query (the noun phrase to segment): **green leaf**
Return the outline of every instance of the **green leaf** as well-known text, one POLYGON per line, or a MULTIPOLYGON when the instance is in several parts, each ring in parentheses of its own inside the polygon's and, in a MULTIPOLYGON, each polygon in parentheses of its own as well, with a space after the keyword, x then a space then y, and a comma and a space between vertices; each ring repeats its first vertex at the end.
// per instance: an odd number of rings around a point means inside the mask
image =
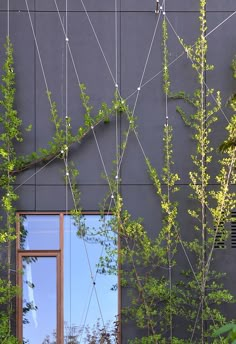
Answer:
POLYGON ((230 331, 236 327, 236 325, 232 323, 229 323, 225 325, 220 328, 214 332, 214 336, 217 337, 215 336, 220 336, 222 334, 226 333, 230 331))

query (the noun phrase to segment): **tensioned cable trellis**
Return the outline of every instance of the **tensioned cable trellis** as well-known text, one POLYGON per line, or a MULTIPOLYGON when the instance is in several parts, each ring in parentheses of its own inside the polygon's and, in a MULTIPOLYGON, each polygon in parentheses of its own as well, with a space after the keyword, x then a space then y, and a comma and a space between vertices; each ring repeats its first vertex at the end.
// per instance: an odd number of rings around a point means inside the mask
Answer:
MULTIPOLYGON (((7 271, 7 278, 9 286, 10 286, 11 278, 12 266, 12 261, 11 257, 12 255, 11 240, 8 240, 7 247, 7 266, 8 264, 7 271)), ((9 50, 10 38, 10 0, 8 0, 7 3, 7 47, 9 50)), ((10 301, 10 293, 7 307, 7 311, 9 316, 8 323, 9 329, 11 329, 10 309, 11 305, 9 301, 10 301)), ((8 167, 7 176, 8 178, 7 193, 9 193, 10 187, 9 179, 10 177, 10 171, 8 167)), ((8 217, 9 219, 9 213, 7 213, 7 230, 9 235, 10 233, 10 227, 8 217)), ((8 165, 10 162, 10 147, 8 147, 8 165)))
MULTIPOLYGON (((160 18, 160 14, 159 14, 156 26, 155 27, 154 32, 148 54, 145 64, 140 83, 142 83, 142 82, 146 69, 150 55, 152 47, 156 33, 158 25, 160 18)), ((95 138, 99 153, 104 169, 106 176, 107 174, 106 169, 104 164, 103 159, 100 148, 99 147, 96 136, 95 137, 95 138)), ((143 153, 145 158, 146 158, 146 155, 139 139, 136 131, 135 130, 135 134, 137 138, 138 142, 143 153)), ((119 171, 120 169, 120 168, 124 152, 124 149, 119 163, 119 171)), ((135 262, 133 260, 133 267, 137 275, 137 271, 135 266, 135 262)), ((127 146, 127 142, 130 129, 129 127, 128 135, 126 137, 126 141, 125 146, 127 146)), ((151 325, 152 331, 152 333, 155 334, 155 331, 153 327, 151 325)), ((128 243, 127 239, 125 239, 126 241, 127 247, 129 247, 129 243, 128 243)), ((136 98, 136 104, 138 99, 139 94, 138 94, 136 98)), ((135 107, 134 107, 132 115, 133 116, 135 109, 135 107)), ((137 281, 139 280, 137 276, 137 281)), ((146 304, 144 299, 144 304, 146 304)), ((142 288, 141 284, 140 287, 142 288)), ((140 284, 142 283, 140 282, 139 282, 140 284)), ((159 342, 157 341, 156 341, 157 343, 159 342)), ((118 177, 118 172, 117 175, 118 177)))
MULTIPOLYGON (((135 111, 136 106, 141 89, 143 87, 148 83, 152 81, 157 75, 154 76, 146 82, 142 84, 143 78, 142 79, 136 91, 127 98, 127 99, 136 94, 136 98, 135 105, 133 111, 133 115, 135 111)), ((48 91, 46 76, 40 56, 39 49, 37 42, 36 35, 34 38, 40 62, 41 68, 43 73, 45 84, 48 91)), ((75 66, 74 59, 70 47, 68 40, 66 43, 66 51, 70 50, 69 51, 72 61, 73 66, 78 79, 79 81, 77 69, 75 66)), ((208 33, 208 35, 214 32, 222 25, 233 16, 236 12, 236 11, 232 14, 221 23, 208 33)), ((146 154, 144 150, 140 140, 138 136, 137 130, 135 130, 135 134, 137 138, 140 148, 145 158, 146 158, 146 154)), ((112 78, 116 86, 118 84, 117 79, 117 51, 116 52, 116 74, 115 72, 116 78, 112 78)), ((54 158, 49 162, 41 169, 32 175, 33 176, 41 171, 45 167, 50 163, 54 161, 59 155, 54 158)), ((185 55, 185 51, 169 64, 169 66, 176 62, 179 58, 185 55)), ((100 152, 100 157, 103 162, 103 167, 106 173, 106 169, 104 161, 101 150, 99 148, 100 152)), ((116 0, 115 13, 116 22, 115 26, 117 29, 117 0, 116 0)), ((95 30, 93 26, 94 35, 96 35, 98 44, 102 50, 101 45, 95 30)), ((28 7, 27 0, 25 0, 30 20, 32 27, 32 21, 30 16, 30 12, 28 7)), ((98 141, 95 134, 93 129, 94 137, 97 147, 99 147, 98 141)), ((123 156, 122 155, 120 162, 119 169, 117 169, 117 176, 118 176, 123 156)), ((25 182, 15 188, 15 190, 21 187, 24 183, 28 181, 31 177, 29 177, 25 182)), ((66 39, 68 37, 67 28, 67 23, 66 26, 66 30, 64 31, 66 39)), ((116 138, 116 150, 118 145, 118 141, 116 138)), ((66 161, 65 165, 67 170, 68 166, 66 161)), ((66 96, 66 105, 67 103, 67 94, 66 96)), ((103 50, 104 59, 105 59, 105 55, 103 50)), ((117 44, 117 40, 117 36, 115 40, 117 44)), ((143 76, 145 72, 144 68, 143 76)), ((107 174, 107 180, 109 179, 107 174)), ((162 71, 158 74, 159 76, 162 71)), ((82 4, 84 2, 81 0, 82 4)), ((58 12, 61 19, 59 11, 58 12)), ((166 15, 167 19, 168 21, 168 17, 166 15)), ((67 93, 67 91, 67 84, 66 89, 67 93)), ((116 44, 116 50, 117 46, 116 44)), ((87 11, 86 12, 88 15, 87 11)), ((67 80, 67 75, 66 78, 67 80)), ((67 109, 67 104, 66 107, 67 109)), ((117 35, 117 31, 116 34, 117 35)))
MULTIPOLYGON (((83 2, 81 1, 90 25, 94 34, 100 50, 105 61, 112 78, 113 82, 115 80, 116 98, 117 97, 118 87, 119 87, 117 82, 118 74, 118 24, 117 15, 118 11, 117 6, 117 0, 115 0, 115 56, 115 79, 112 72, 108 62, 106 58, 101 44, 99 40, 91 20, 89 15, 83 2)), ((95 140, 104 170, 105 171, 106 179, 110 188, 111 192, 111 194, 113 193, 110 184, 107 172, 104 163, 103 157, 102 157, 100 148, 96 138, 95 132, 93 127, 90 128, 92 129, 94 136, 95 140)), ((118 135, 118 111, 116 111, 116 152, 117 160, 119 156, 118 135)), ((69 50, 73 65, 77 78, 79 84, 80 86, 80 80, 76 65, 74 59, 69 43, 68 44, 69 50)), ((56 0, 54 0, 54 1, 58 15, 62 28, 65 37, 67 36, 66 35, 62 20, 58 6, 56 0)), ((117 172, 116 176, 117 184, 117 189, 118 187, 119 173, 119 169, 117 166, 117 172)))
MULTIPOLYGON (((169 151, 168 144, 169 146, 169 124, 168 101, 168 92, 167 88, 169 87, 166 83, 164 87, 165 89, 165 117, 166 121, 165 124, 166 132, 166 140, 167 148, 166 146, 167 153, 166 151, 167 156, 166 159, 167 169, 170 170, 169 151)), ((172 309, 171 302, 172 304, 172 275, 171 250, 168 246, 168 262, 169 278, 170 300, 170 309, 172 309)), ((195 279, 198 284, 200 290, 201 287, 197 278, 189 257, 185 249, 182 241, 177 229, 175 228, 178 239, 180 243, 185 255, 190 267, 195 279)), ((172 323, 172 315, 170 311, 170 339, 172 343, 173 334, 172 323)), ((163 72, 165 73, 167 70, 168 61, 164 59, 164 63, 163 72)), ((170 201, 170 189, 168 184, 167 188, 167 192, 168 204, 170 201)), ((194 335, 195 330, 198 319, 198 316, 197 317, 194 326, 193 332, 191 338, 191 342, 194 335)), ((167 18, 165 10, 165 5, 164 3, 163 16, 163 21, 166 21, 167 18)), ((167 48, 164 43, 165 58, 168 52, 167 48)), ((204 298, 200 305, 204 302, 208 306, 204 296, 204 298)), ((211 319, 215 325, 215 323, 214 318, 211 315, 211 319)), ((197 315, 200 311, 200 306, 198 311, 197 315)), ((168 240, 171 241, 170 237, 168 240)))
MULTIPOLYGON (((167 182, 168 182, 167 187, 167 200, 169 205, 171 201, 170 193, 171 193, 169 182, 170 184, 170 176, 171 170, 170 163, 171 165, 170 158, 170 149, 169 144, 170 140, 169 125, 169 120, 168 97, 168 89, 167 80, 164 80, 164 87, 163 85, 165 96, 165 122, 164 127, 165 125, 166 145, 166 166, 168 171, 167 182)), ((173 325, 172 302, 172 248, 171 246, 172 242, 171 233, 167 233, 167 250, 168 268, 169 290, 169 312, 170 334, 170 344, 173 340, 173 325)), ((164 66, 163 70, 164 76, 167 71, 168 58, 167 53, 168 53, 166 40, 163 44, 164 54, 164 66)), ((166 3, 164 0, 163 9, 163 14, 167 13, 166 12, 166 3)), ((163 21, 166 26, 166 16, 164 14, 163 21)))
MULTIPOLYGON (((115 12, 114 10, 115 16, 115 87, 116 91, 115 92, 115 98, 117 102, 118 90, 118 33, 118 17, 117 0, 115 0, 115 12)), ((105 174, 111 193, 111 197, 109 207, 107 214, 109 214, 113 202, 115 202, 113 191, 111 187, 107 171, 105 165, 103 156, 96 136, 94 128, 92 126, 92 131, 97 148, 105 174)), ((95 293, 98 304, 100 313, 102 312, 98 299, 96 288, 96 281, 97 271, 94 278, 91 276, 93 284, 88 304, 84 320, 84 324, 82 327, 82 331, 79 342, 83 338, 84 326, 86 323, 87 318, 93 293, 94 291, 95 293)), ((116 109, 115 117, 116 133, 115 131, 116 141, 116 157, 117 163, 119 160, 119 153, 118 130, 118 112, 116 109)), ((98 39, 95 31, 87 12, 86 12, 88 19, 94 33, 99 46, 103 56, 104 56, 105 60, 111 75, 114 81, 113 75, 111 72, 110 68, 106 59, 100 43, 98 39)), ((119 182, 119 177, 118 162, 115 179, 116 178, 117 192, 118 194, 119 182)), ((102 319, 104 329, 106 325, 104 321, 102 317, 102 319)), ((102 257, 103 251, 103 246, 100 256, 102 257)), ((85 10, 86 10, 83 2, 81 1, 85 10)))
MULTIPOLYGON (((178 40, 182 47, 184 48, 179 36, 176 31, 172 24, 167 15, 166 14, 166 18, 168 22, 168 23, 178 40)), ((220 109, 220 110, 222 114, 227 122, 228 124, 229 122, 229 121, 225 113, 222 108, 221 106, 220 109)), ((189 60, 190 60, 192 64, 194 63, 191 57, 189 56, 188 51, 187 52, 185 48, 184 50, 186 53, 189 60)), ((211 94, 211 96, 215 103, 218 104, 216 99, 214 95, 215 94, 211 94)), ((209 92, 210 89, 204 79, 204 85, 209 92)), ((206 121, 210 118, 208 117, 204 120, 206 121)), ((207 37, 207 36, 208 35, 204 36, 207 37)), ((214 32, 213 30, 212 32, 214 32)))
MULTIPOLYGON (((83 313, 82 312, 81 321, 82 326, 81 324, 82 331, 79 340, 79 344, 82 339, 86 323, 87 323, 87 319, 90 308, 90 303, 91 305, 92 297, 95 289, 96 283, 96 279, 98 274, 98 270, 97 268, 95 273, 93 273, 91 292, 90 290, 90 292, 89 299, 83 313)), ((106 215, 110 215, 110 213, 112 205, 112 200, 111 198, 110 203, 106 215)), ((98 257, 103 257, 104 246, 103 245, 101 249, 100 256, 98 257)), ((106 218, 105 216, 103 221, 105 226, 105 232, 107 228, 106 218)), ((97 298, 97 295, 96 296, 97 298)))
MULTIPOLYGON (((140 84, 137 89, 138 91, 135 102, 135 106, 132 112, 133 117, 135 109, 139 96, 140 86, 142 83, 145 73, 150 56, 160 19, 161 15, 161 11, 160 11, 157 18, 157 21, 152 38, 143 70, 141 75, 140 84)), ((113 81, 114 81, 114 77, 108 62, 105 56, 105 54, 101 44, 99 40, 93 24, 86 8, 83 1, 81 0, 82 4, 90 25, 94 34, 100 50, 107 66, 113 81)), ((117 38, 117 19, 115 19, 115 37, 116 47, 115 51, 116 59, 116 76, 115 85, 116 91, 120 94, 119 90, 119 86, 117 82, 117 56, 118 52, 117 45, 118 45, 117 38)), ((122 152, 120 159, 118 159, 117 174, 116 173, 117 184, 118 186, 119 172, 120 174, 121 164, 124 156, 125 148, 122 152)), ((138 143, 145 158, 147 157, 145 153, 142 145, 139 138, 136 130, 133 131, 137 139, 138 143)), ((56 0, 54 1, 56 8, 65 37, 65 32, 56 0)), ((74 58, 70 49, 70 52, 73 64, 79 84, 81 83, 79 79, 77 70, 75 66, 74 58)), ((126 148, 130 131, 130 124, 127 132, 125 146, 126 148)), ((117 18, 117 3, 115 6, 115 18, 117 18)), ((117 130, 117 112, 116 114, 116 132, 117 130)), ((118 137, 116 140, 116 147, 118 147, 118 137)), ((163 0, 162 6, 164 4, 165 0, 163 0)), ((105 171, 106 175, 107 177, 107 173, 105 171)), ((118 148, 117 153, 118 155, 118 148)), ((103 159, 102 160, 103 163, 103 159)))
MULTIPOLYGON (((236 11, 234 11, 234 12, 227 17, 227 18, 222 21, 205 35, 206 38, 213 33, 218 29, 230 19, 236 14, 236 11)), ((154 75, 154 76, 149 79, 144 83, 140 86, 142 90, 142 88, 154 80, 154 79, 162 74, 163 70, 161 70, 154 75)), ((186 52, 184 51, 181 53, 174 59, 170 62, 168 63, 168 67, 172 66, 174 64, 185 55, 186 52)), ((134 91, 129 95, 125 98, 127 100, 134 96, 138 91, 137 89, 134 91)), ((165 12, 165 14, 167 13, 169 12, 165 12)), ((192 48, 194 46, 193 44, 192 48)))
MULTIPOLYGON (((159 14, 152 38, 151 43, 149 48, 147 57, 145 63, 143 73, 142 71, 141 82, 139 83, 142 83, 143 78, 145 74, 146 69, 149 59, 153 44, 156 33, 160 18, 160 14, 159 14)), ((100 149, 97 138, 95 134, 94 129, 93 132, 96 143, 101 160, 105 174, 107 178, 107 180, 109 180, 108 177, 101 150, 100 149)), ((124 152, 126 150, 123 150, 120 160, 118 160, 119 162, 116 178, 117 177, 118 180, 118 174, 120 170, 121 166, 122 158, 123 160, 124 152)), ((146 155, 139 139, 137 133, 135 129, 135 134, 137 138, 139 144, 143 154, 144 154, 144 157, 146 157, 146 155)), ((128 136, 129 134, 130 128, 129 126, 128 135, 126 136, 126 140, 125 147, 127 147, 128 136)), ((126 238, 125 239, 127 247, 129 247, 129 244, 126 238)), ((135 262, 133 262, 134 268, 137 275, 137 271, 135 266, 135 262)), ((137 103, 139 95, 139 93, 136 98, 136 103, 137 103)), ((132 115, 133 116, 135 109, 134 107, 132 115)), ((152 327, 153 335, 155 332, 153 328, 152 327)), ((113 194, 111 194, 111 197, 114 198, 113 194)), ((116 89, 118 85, 116 83, 116 89)), ((144 303, 145 305, 145 301, 144 299, 144 303)), ((115 198, 114 201, 115 203, 115 198)))
MULTIPOLYGON (((49 90, 47 81, 44 68, 42 61, 40 52, 32 21, 28 4, 28 0, 25 0, 26 7, 29 18, 34 40, 36 46, 37 54, 39 59, 40 65, 42 71, 45 84, 47 90, 49 90)), ((235 11, 231 14, 225 19, 219 23, 219 24, 206 34, 206 38, 218 29, 236 14, 236 11, 235 11)), ((80 86, 80 82, 79 75, 77 69, 72 51, 70 45, 69 41, 68 43, 68 47, 73 66, 75 74, 79 84, 80 86)), ((140 86, 141 89, 163 73, 162 69, 152 77, 145 82, 140 86)), ((168 67, 173 66, 179 59, 183 57, 186 53, 184 50, 182 53, 169 63, 168 62, 168 67)), ((59 18, 63 31, 65 38, 66 38, 64 27, 56 0, 54 0, 54 1, 59 18)), ((133 131, 137 133, 136 137, 138 141, 138 143, 144 156, 146 159, 146 155, 142 146, 136 130, 133 131)), ((139 91, 137 89, 125 98, 127 100, 133 96, 139 91)), ((36 174, 41 171, 36 171, 31 177, 27 178, 27 181, 32 177, 36 175, 36 174)), ((100 43, 99 46, 101 50, 102 48, 100 43)), ((25 183, 23 182, 19 187, 25 183)), ((102 51, 104 56, 104 53, 102 49, 102 51)), ((54 160, 53 158, 52 161, 54 160)))
MULTIPOLYGON (((211 30, 207 35, 207 36, 211 33, 213 32, 218 28, 229 19, 235 14, 235 12, 232 14, 221 23, 218 25, 217 26, 217 27, 211 30)), ((26 1, 27 3, 27 0, 26 1)), ((28 6, 27 7, 28 9, 28 6)), ((182 54, 181 55, 182 57, 182 54)), ((46 84, 47 86, 47 83, 46 84)))
MULTIPOLYGON (((215 231, 212 245, 209 256, 206 263, 206 269, 204 281, 204 285, 205 285, 207 280, 210 269, 210 264, 212 260, 213 250, 214 250, 216 238, 220 227, 220 224, 218 224, 215 231)), ((193 329, 191 336, 191 343, 192 343, 200 314, 201 307, 202 307, 204 303, 205 303, 208 308, 208 306, 205 295, 203 295, 201 299, 195 321, 193 329)), ((171 23, 166 14, 165 17, 167 20, 169 25, 180 43, 182 46, 182 43, 179 36, 171 23)), ((235 160, 233 160, 230 165, 231 166, 229 172, 227 186, 229 183, 229 176, 232 172, 232 168, 235 164, 235 160)), ((220 106, 220 110, 227 122, 229 123, 229 121, 222 108, 220 106)), ((209 90, 209 88, 204 79, 203 83, 207 90, 209 90)), ((215 321, 213 316, 211 314, 211 320, 215 325, 215 321)), ((216 103, 217 103, 216 99, 212 93, 211 96, 216 103)), ((201 286, 198 280, 196 279, 200 291, 201 287, 201 286)), ((194 63, 191 57, 188 55, 188 57, 193 65, 193 63, 194 63)), ((221 212, 223 211, 223 205, 222 203, 221 212)), ((217 25, 216 29, 217 28, 218 28, 222 25, 217 25)), ((222 24, 226 22, 226 20, 225 19, 222 23, 222 24)), ((211 30, 210 33, 215 31, 216 30, 211 30)), ((206 121, 210 118, 209 117, 204 120, 206 121)), ((228 17, 229 20, 232 16, 232 15, 228 17)), ((224 339, 220 338, 221 342, 224 339)), ((196 274, 194 273, 195 278, 196 278, 196 274)), ((187 55, 189 53, 186 51, 187 55)), ((221 219, 219 219, 220 223, 221 219)), ((207 37, 207 33, 206 36, 204 37, 207 37)))
MULTIPOLYGON (((71 184, 69 171, 68 166, 68 144, 67 146, 68 138, 68 125, 69 127, 68 118, 68 58, 68 48, 72 59, 72 63, 75 68, 74 60, 72 56, 71 51, 69 48, 68 27, 68 7, 67 9, 68 4, 66 0, 66 27, 65 29, 60 16, 59 15, 65 37, 66 45, 66 59, 65 64, 66 62, 65 91, 65 97, 66 99, 65 104, 66 110, 65 108, 66 138, 66 147, 64 147, 64 151, 62 150, 59 155, 50 160, 50 161, 26 180, 19 186, 15 189, 17 189, 24 184, 43 169, 47 166, 58 157, 64 154, 65 158, 64 158, 66 174, 66 196, 65 194, 66 202, 66 214, 68 211, 68 181, 69 179, 70 189, 72 192, 72 188, 71 184)), ((36 35, 34 29, 33 24, 30 13, 27 0, 25 0, 29 18, 36 46, 41 68, 47 92, 49 92, 48 84, 46 74, 44 68, 36 35)), ((84 245, 85 250, 90 272, 91 274, 91 278, 93 286, 93 290, 95 294, 100 314, 104 328, 105 328, 105 323, 103 319, 102 311, 99 300, 94 279, 93 276, 89 257, 85 241, 83 239, 84 245)), ((71 277, 72 273, 71 268, 71 254, 70 256, 70 304, 69 308, 70 318, 69 316, 70 328, 72 324, 71 321, 71 277)), ((80 85, 79 77, 76 67, 75 71, 80 85)), ((70 246, 71 244, 71 231, 70 233, 70 246)), ((51 100, 49 105, 52 105, 51 100)))
POLYGON ((7 35, 9 39, 10 36, 10 0, 7 0, 7 35))
MULTIPOLYGON (((65 129, 66 133, 65 148, 64 156, 65 170, 65 206, 66 216, 68 213, 68 190, 69 192, 68 185, 69 174, 68 161, 68 156, 69 152, 68 145, 68 130, 69 130, 68 126, 70 125, 69 121, 68 110, 68 44, 69 40, 68 35, 68 0, 66 0, 65 3, 65 8, 66 6, 65 13, 65 117, 64 115, 65 121, 65 129)), ((70 226, 69 235, 69 319, 70 331, 72 327, 72 237, 71 228, 70 226)))
MULTIPOLYGON (((137 88, 137 92, 134 105, 132 111, 131 117, 134 117, 135 112, 140 93, 141 87, 146 70, 150 57, 154 42, 159 24, 161 15, 161 12, 159 12, 154 29, 154 30, 151 41, 145 61, 144 67, 142 71, 140 80, 139 84, 137 88)), ((131 129, 131 123, 129 123, 128 131, 127 132, 124 144, 126 149, 127 146, 128 140, 131 129)), ((134 130, 135 137, 137 138, 140 148, 141 146, 142 153, 143 153, 145 157, 146 155, 143 148, 139 138, 136 130, 134 130)), ((118 171, 120 171, 125 152, 125 149, 122 152, 119 162, 118 171)), ((166 2, 163 0, 162 5, 166 2)))
MULTIPOLYGON (((87 309, 83 325, 81 326, 82 330, 79 342, 83 339, 83 334, 88 314, 93 293, 95 294, 96 299, 103 326, 105 330, 106 326, 104 319, 102 310, 97 291, 96 284, 96 274, 94 276, 86 242, 83 236, 83 245, 90 274, 91 278, 92 288, 91 294, 88 302, 87 309)), ((68 44, 69 40, 68 33, 68 0, 66 0, 66 28, 62 30, 64 31, 66 36, 65 41, 66 39, 66 118, 65 116, 66 122, 66 141, 68 141, 67 137, 68 135, 68 56, 68 44)), ((78 211, 74 195, 68 167, 68 148, 66 142, 66 154, 64 159, 66 172, 66 211, 68 211, 68 189, 67 191, 68 182, 69 180, 70 191, 71 191, 75 209, 78 211)), ((72 237, 71 228, 70 230, 70 257, 69 261, 70 287, 70 300, 69 311, 70 315, 69 316, 70 328, 72 328, 72 307, 71 309, 72 301, 72 268, 71 270, 72 262, 72 247, 71 243, 72 237)), ((95 140, 97 145, 96 137, 94 133, 95 140)), ((93 134, 95 129, 92 128, 93 134)), ((108 209, 108 213, 111 211, 108 209)), ((117 72, 116 75, 117 78, 117 72)), ((105 169, 105 164, 104 167, 105 169)))
MULTIPOLYGON (((142 88, 148 84, 158 76, 162 75, 163 71, 163 69, 151 78, 144 83, 142 83, 150 54, 151 52, 152 46, 155 36, 157 26, 156 28, 155 26, 153 38, 151 44, 148 54, 147 61, 146 59, 145 65, 139 86, 137 88, 132 94, 125 98, 127 100, 136 94, 135 104, 133 109, 132 112, 132 117, 134 114, 135 110, 140 92, 142 88)), ((175 34, 178 38, 179 43, 181 44, 179 38, 179 37, 173 27, 166 14, 166 10, 162 11, 162 7, 166 6, 165 5, 165 0, 164 0, 160 9, 158 18, 158 22, 161 14, 161 13, 165 16, 166 16, 168 23, 171 27, 175 34)), ((236 11, 235 11, 225 19, 209 32, 206 34, 206 38, 218 29, 230 19, 236 12, 236 11)), ((147 156, 140 141, 138 134, 136 130, 134 130, 134 133, 137 139, 137 140, 145 159, 146 159, 147 156)), ((180 58, 184 56, 186 52, 185 53, 185 49, 181 54, 168 64, 168 68, 169 67, 179 60, 180 58)), ((222 108, 220 106, 220 110, 222 114, 225 118, 228 123, 229 121, 225 113, 222 108)), ((126 139, 125 146, 127 145, 130 129, 130 125, 128 129, 128 134, 126 135, 126 139)), ((124 154, 123 150, 121 157, 119 167, 119 171, 120 169, 121 163, 123 159, 124 154)), ((211 96, 215 102, 216 103, 218 102, 217 101, 215 97, 212 93, 211 96)), ((209 90, 209 88, 204 80, 205 87, 209 90)), ((157 21, 157 25, 158 27, 158 23, 157 21)))
MULTIPOLYGON (((218 28, 229 19, 235 14, 235 12, 232 14, 221 23, 218 25, 217 26, 217 27, 211 30, 207 35, 207 36, 213 32, 218 28)), ((55 2, 56 4, 56 0, 54 0, 55 2)), ((58 11, 58 6, 57 9, 58 11)), ((181 55, 182 57, 182 54, 181 55)))

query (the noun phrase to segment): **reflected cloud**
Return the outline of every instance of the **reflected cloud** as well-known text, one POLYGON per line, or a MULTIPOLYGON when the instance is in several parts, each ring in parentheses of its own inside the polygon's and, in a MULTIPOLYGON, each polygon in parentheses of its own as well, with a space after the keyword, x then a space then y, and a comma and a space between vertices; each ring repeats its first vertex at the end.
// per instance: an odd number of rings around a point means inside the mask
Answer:
MULTIPOLYGON (((32 278, 32 274, 31 263, 30 264, 26 264, 25 271, 26 269, 27 287, 28 291, 28 295, 29 303, 30 301, 33 305, 37 304, 35 303, 34 290, 34 286, 32 278)), ((31 309, 32 318, 34 323, 35 328, 37 328, 38 327, 37 314, 35 307, 31 309)), ((28 248, 28 242, 27 244, 27 250, 28 248)))

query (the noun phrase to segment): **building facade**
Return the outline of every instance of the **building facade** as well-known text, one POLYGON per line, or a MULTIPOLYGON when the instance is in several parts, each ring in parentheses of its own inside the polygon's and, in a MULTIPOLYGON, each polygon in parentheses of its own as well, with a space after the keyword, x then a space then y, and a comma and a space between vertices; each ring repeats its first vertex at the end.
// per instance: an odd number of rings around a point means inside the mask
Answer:
MULTIPOLYGON (((24 261, 33 264, 29 259, 37 257, 38 263, 44 259, 49 271, 45 270, 45 279, 52 277, 59 290, 54 291, 58 301, 54 327, 58 329, 57 343, 62 343, 65 305, 63 300, 67 297, 66 305, 79 302, 81 290, 70 290, 77 282, 70 280, 74 274, 81 274, 82 281, 89 277, 93 287, 95 282, 91 272, 77 271, 77 265, 72 266, 73 256, 65 263, 62 245, 68 216, 71 210, 79 207, 92 223, 104 204, 105 213, 109 218, 115 205, 113 184, 117 185, 125 207, 134 219, 142 218, 144 227, 150 238, 155 239, 162 225, 163 214, 160 201, 148 172, 147 157, 160 176, 164 165, 163 130, 167 123, 173 128, 173 170, 180 176, 176 183, 180 191, 173 196, 178 202, 178 221, 183 241, 194 242, 193 219, 188 213, 188 208, 195 209, 199 207, 188 197, 191 192, 189 172, 195 169, 191 156, 195 154, 196 144, 192 138, 192 133, 176 110, 176 105, 182 105, 186 112, 192 113, 192 108, 181 100, 166 99, 163 89, 163 42, 162 23, 166 20, 168 31, 168 57, 171 91, 185 91, 190 95, 198 86, 196 73, 192 67, 192 60, 180 40, 193 47, 199 35, 199 1, 193 0, 140 1, 136 0, 93 1, 57 0, 2 0, 0 4, 0 59, 2 66, 5 58, 4 44, 8 33, 14 49, 14 70, 16 74, 15 108, 25 127, 32 125, 32 129, 23 133, 24 141, 16 145, 17 155, 26 155, 45 148, 55 135, 55 128, 51 118, 50 102, 46 92, 51 91, 51 100, 56 102, 59 119, 63 121, 64 129, 76 135, 78 128, 86 126, 84 115, 86 111, 82 105, 80 84, 84 84, 93 106, 91 116, 95 117, 104 102, 112 108, 112 101, 124 101, 130 111, 128 115, 121 111, 114 111, 108 123, 102 121, 92 123, 80 141, 70 144, 67 155, 66 141, 51 158, 31 166, 17 175, 14 186, 19 198, 16 203, 17 212, 32 230, 46 231, 53 227, 54 219, 58 230, 57 244, 45 245, 55 239, 43 239, 43 247, 36 232, 36 246, 21 248, 19 239, 11 264, 11 270, 26 269, 24 261), (78 184, 80 195, 79 206, 75 201, 72 183, 78 184), (72 182, 71 160, 79 173, 72 182), (64 278, 71 281, 70 286, 64 287, 64 278), (34 227, 35 219, 43 224, 34 227), (51 262, 46 261, 51 256, 51 262)), ((217 148, 227 136, 225 129, 232 115, 232 110, 225 105, 236 89, 230 66, 235 53, 235 0, 219 1, 209 0, 206 5, 207 35, 208 46, 207 57, 209 63, 215 66, 214 71, 204 72, 205 95, 208 89, 220 90, 222 94, 222 104, 218 113, 218 118, 210 135, 211 145, 217 148)), ((213 264, 216 270, 228 274, 224 279, 224 286, 235 296, 235 275, 234 271, 235 249, 234 233, 235 227, 235 212, 232 208, 231 223, 226 224, 231 231, 226 244, 220 235, 216 237, 213 264)), ((145 335, 148 330, 139 328, 134 320, 121 321, 119 331, 120 342, 126 344, 129 339, 145 335)), ((215 177, 219 171, 218 161, 222 154, 215 149, 208 171, 211 177, 206 188, 213 191, 219 187, 215 177)), ((117 314, 130 303, 129 285, 114 292, 117 305, 117 314)), ((177 266, 173 274, 173 279, 179 280, 180 270, 189 268, 189 262, 179 244, 177 266)), ((22 304, 18 300, 16 333, 23 338, 22 330, 28 326, 22 324, 22 304)), ((223 306, 223 311, 231 319, 235 317, 235 305, 228 304, 223 306)), ((189 336, 182 333, 182 320, 177 320, 173 335, 185 338, 189 336)), ((30 309, 35 329, 40 328, 35 317, 38 309, 30 309)), ((45 298, 50 306, 50 292, 45 289, 45 298)), ((76 327, 67 312, 67 323, 76 327)), ((96 224, 87 225, 92 228, 99 227, 99 220, 96 224)), ((28 279, 26 300, 30 289, 28 279)), ((203 106, 207 108, 207 100, 205 96, 203 106)), ((212 105, 216 101, 213 94, 212 105)), ((34 340, 33 344, 43 342, 34 340)), ((76 237, 70 237, 73 243, 76 237)), ((18 282, 23 283, 20 276, 18 282)), ((164 191, 166 186, 162 181, 164 191)))

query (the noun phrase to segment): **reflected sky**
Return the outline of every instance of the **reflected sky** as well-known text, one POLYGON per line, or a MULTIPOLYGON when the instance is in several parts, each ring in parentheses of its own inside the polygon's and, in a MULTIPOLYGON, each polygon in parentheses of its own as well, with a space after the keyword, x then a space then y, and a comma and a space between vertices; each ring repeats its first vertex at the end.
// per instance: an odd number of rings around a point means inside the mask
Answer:
MULTIPOLYGON (((114 246, 113 242, 101 233, 105 229, 100 227, 104 224, 100 220, 100 216, 96 215, 84 216, 84 224, 90 233, 84 237, 79 237, 77 234, 78 228, 75 224, 73 219, 70 215, 65 217, 64 257, 64 269, 65 273, 64 286, 65 293, 64 302, 64 311, 65 321, 72 326, 76 326, 80 334, 78 338, 80 343, 84 343, 86 332, 84 329, 88 326, 91 328, 95 325, 98 319, 100 319, 100 325, 115 321, 115 318, 118 312, 117 291, 111 290, 113 286, 117 284, 117 275, 109 275, 98 273, 98 264, 101 256, 105 257, 106 253, 104 247, 105 243, 114 246)), ((112 218, 106 215, 106 221, 112 218)), ((108 226, 106 229, 109 230, 108 226)))
POLYGON ((59 215, 29 215, 21 217, 21 233, 20 248, 26 250, 48 250, 59 249, 59 227, 60 229, 59 220, 59 215))
POLYGON ((23 313, 23 335, 25 343, 34 344, 42 344, 46 336, 52 333, 56 328, 56 307, 57 303, 56 296, 56 257, 36 257, 29 259, 28 257, 23 259, 23 269, 24 273, 23 278, 23 307, 26 307, 23 313), (26 308, 30 309, 28 312, 26 308))

